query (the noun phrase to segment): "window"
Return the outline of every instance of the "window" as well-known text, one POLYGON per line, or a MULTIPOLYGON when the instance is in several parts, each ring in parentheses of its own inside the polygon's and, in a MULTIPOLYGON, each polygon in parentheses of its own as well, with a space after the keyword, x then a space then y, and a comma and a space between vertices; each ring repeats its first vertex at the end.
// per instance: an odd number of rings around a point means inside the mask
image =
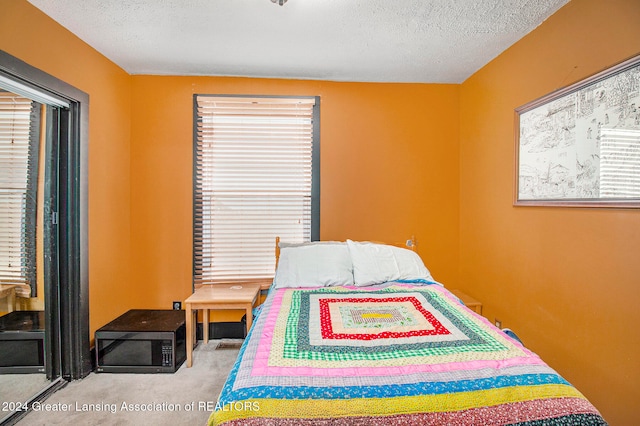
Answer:
MULTIPOLYGON (((600 134, 600 197, 627 198, 640 198, 640 130, 619 128, 602 128, 600 134)), ((640 114, 635 119, 640 120, 640 114)))
POLYGON ((275 265, 274 252, 275 237, 280 236, 283 241, 296 243, 319 239, 319 97, 252 97, 196 95, 194 99, 195 118, 194 135, 194 285, 236 280, 273 278, 275 265))
POLYGON ((40 122, 41 104, 8 91, 0 90, 0 281, 30 285, 34 297, 36 292, 36 226, 39 148, 40 144, 40 122))

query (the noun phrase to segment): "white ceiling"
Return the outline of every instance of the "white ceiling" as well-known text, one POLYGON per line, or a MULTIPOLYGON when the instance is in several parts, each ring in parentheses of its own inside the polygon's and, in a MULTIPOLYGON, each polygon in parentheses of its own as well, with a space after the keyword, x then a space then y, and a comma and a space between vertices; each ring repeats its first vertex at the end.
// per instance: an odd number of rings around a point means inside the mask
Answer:
POLYGON ((34 5, 131 74, 240 76, 376 82, 460 83, 540 24, 570 0, 290 0, 283 6, 264 0, 28 0, 34 5))

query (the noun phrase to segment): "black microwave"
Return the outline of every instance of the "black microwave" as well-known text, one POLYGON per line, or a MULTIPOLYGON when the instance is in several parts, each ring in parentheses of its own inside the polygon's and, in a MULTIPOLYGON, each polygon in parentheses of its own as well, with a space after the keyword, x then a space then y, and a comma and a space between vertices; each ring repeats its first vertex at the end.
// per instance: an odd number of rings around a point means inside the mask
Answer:
POLYGON ((0 374, 39 373, 45 372, 44 340, 45 316, 43 311, 14 311, 0 317, 0 374))
POLYGON ((184 311, 160 310, 132 310, 96 331, 95 337, 96 347, 96 373, 174 373, 186 359, 186 337, 184 315, 184 311))

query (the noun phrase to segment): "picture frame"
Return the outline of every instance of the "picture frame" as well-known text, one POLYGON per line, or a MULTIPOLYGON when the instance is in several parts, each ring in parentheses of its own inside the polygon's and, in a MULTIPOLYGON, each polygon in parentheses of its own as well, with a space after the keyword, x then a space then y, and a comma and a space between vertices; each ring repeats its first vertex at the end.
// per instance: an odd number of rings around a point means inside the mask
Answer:
POLYGON ((558 90, 515 109, 515 130, 516 148, 514 206, 550 206, 616 208, 640 208, 640 54, 569 86, 558 90))

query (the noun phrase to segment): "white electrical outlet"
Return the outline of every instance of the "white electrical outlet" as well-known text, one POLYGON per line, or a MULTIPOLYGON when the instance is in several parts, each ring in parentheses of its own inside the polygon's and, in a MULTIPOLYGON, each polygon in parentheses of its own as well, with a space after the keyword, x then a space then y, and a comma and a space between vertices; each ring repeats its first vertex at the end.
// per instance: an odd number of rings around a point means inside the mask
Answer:
POLYGON ((496 327, 500 328, 501 330, 502 328, 502 321, 496 318, 494 321, 496 327))

